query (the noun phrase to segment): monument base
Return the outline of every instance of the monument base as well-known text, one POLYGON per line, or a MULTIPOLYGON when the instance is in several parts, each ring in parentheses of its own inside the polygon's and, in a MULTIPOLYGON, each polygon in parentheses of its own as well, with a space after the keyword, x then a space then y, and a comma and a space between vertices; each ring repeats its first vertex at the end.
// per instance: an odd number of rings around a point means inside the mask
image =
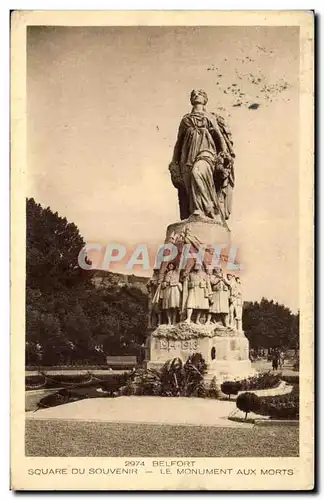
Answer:
POLYGON ((254 374, 249 355, 249 343, 243 332, 241 332, 229 327, 224 327, 219 324, 199 324, 182 322, 175 325, 160 325, 152 332, 148 340, 147 351, 147 367, 150 368, 160 369, 168 360, 178 357, 184 362, 194 353, 201 353, 207 364, 207 369, 206 380, 210 380, 215 377, 217 382, 220 383, 226 380, 234 380, 243 379, 254 374))
POLYGON ((171 236, 180 235, 186 230, 203 244, 209 245, 220 244, 230 244, 230 232, 219 219, 219 222, 205 217, 192 215, 187 219, 170 224, 167 228, 166 235, 166 242, 170 241, 171 236))

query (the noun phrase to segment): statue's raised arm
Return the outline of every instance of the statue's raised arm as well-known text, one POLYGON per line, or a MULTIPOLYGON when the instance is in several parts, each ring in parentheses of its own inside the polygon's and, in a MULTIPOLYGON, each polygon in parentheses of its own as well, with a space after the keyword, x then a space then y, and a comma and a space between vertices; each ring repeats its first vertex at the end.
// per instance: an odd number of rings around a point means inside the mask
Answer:
POLYGON ((226 220, 230 217, 232 200, 232 192, 234 185, 234 154, 232 138, 223 118, 213 113, 208 112, 205 107, 208 101, 207 94, 202 90, 192 90, 190 98, 192 106, 191 112, 185 115, 182 119, 179 127, 177 140, 174 149, 173 157, 169 167, 173 184, 178 190, 180 213, 181 219, 185 219, 192 215, 197 215, 219 221, 226 225, 226 220))

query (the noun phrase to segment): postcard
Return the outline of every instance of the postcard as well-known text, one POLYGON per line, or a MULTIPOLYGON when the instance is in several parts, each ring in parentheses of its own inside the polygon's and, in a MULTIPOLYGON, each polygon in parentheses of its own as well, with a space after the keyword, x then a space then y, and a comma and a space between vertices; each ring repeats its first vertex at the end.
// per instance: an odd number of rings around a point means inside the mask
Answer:
POLYGON ((314 484, 314 12, 308 11, 16 11, 11 16, 11 489, 16 490, 207 490, 313 490, 314 484))

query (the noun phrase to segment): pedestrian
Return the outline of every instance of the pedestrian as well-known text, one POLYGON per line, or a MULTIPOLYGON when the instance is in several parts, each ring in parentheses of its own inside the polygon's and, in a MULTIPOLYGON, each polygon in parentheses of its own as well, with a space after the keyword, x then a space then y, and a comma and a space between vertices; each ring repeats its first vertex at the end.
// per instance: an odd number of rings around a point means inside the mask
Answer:
POLYGON ((272 357, 272 366, 273 370, 278 370, 278 366, 279 360, 278 352, 276 351, 274 351, 272 357))

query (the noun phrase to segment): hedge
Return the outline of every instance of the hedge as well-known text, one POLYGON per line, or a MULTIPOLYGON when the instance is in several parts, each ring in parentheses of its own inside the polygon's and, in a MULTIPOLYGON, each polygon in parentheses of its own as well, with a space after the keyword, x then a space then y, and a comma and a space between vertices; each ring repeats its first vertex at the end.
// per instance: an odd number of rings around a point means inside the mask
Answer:
POLYGON ((236 402, 237 407, 246 413, 251 412, 261 415, 268 416, 273 419, 299 419, 299 385, 294 385, 292 390, 290 393, 278 396, 267 396, 261 397, 249 392, 239 395, 236 402))
POLYGON ((231 395, 231 394, 235 395, 239 392, 243 391, 258 390, 264 389, 273 388, 279 385, 281 381, 281 374, 274 374, 269 371, 248 378, 243 380, 235 381, 226 381, 221 384, 221 390, 224 394, 231 395))
POLYGON ((276 419, 299 419, 299 385, 296 384, 290 393, 279 396, 261 397, 259 399, 259 407, 257 413, 261 415, 266 415, 276 419))
POLYGON ((298 385, 299 383, 299 375, 282 375, 281 378, 284 381, 290 384, 294 385, 298 385))
POLYGON ((88 387, 98 386, 108 390, 117 390, 126 383, 130 375, 129 373, 117 374, 109 372, 107 374, 99 375, 94 375, 90 373, 86 374, 82 374, 68 375, 64 374, 48 375, 46 373, 33 376, 26 376, 25 381, 26 389, 29 390, 45 388, 57 388, 64 387, 69 388, 78 386, 79 387, 83 386, 88 387))

